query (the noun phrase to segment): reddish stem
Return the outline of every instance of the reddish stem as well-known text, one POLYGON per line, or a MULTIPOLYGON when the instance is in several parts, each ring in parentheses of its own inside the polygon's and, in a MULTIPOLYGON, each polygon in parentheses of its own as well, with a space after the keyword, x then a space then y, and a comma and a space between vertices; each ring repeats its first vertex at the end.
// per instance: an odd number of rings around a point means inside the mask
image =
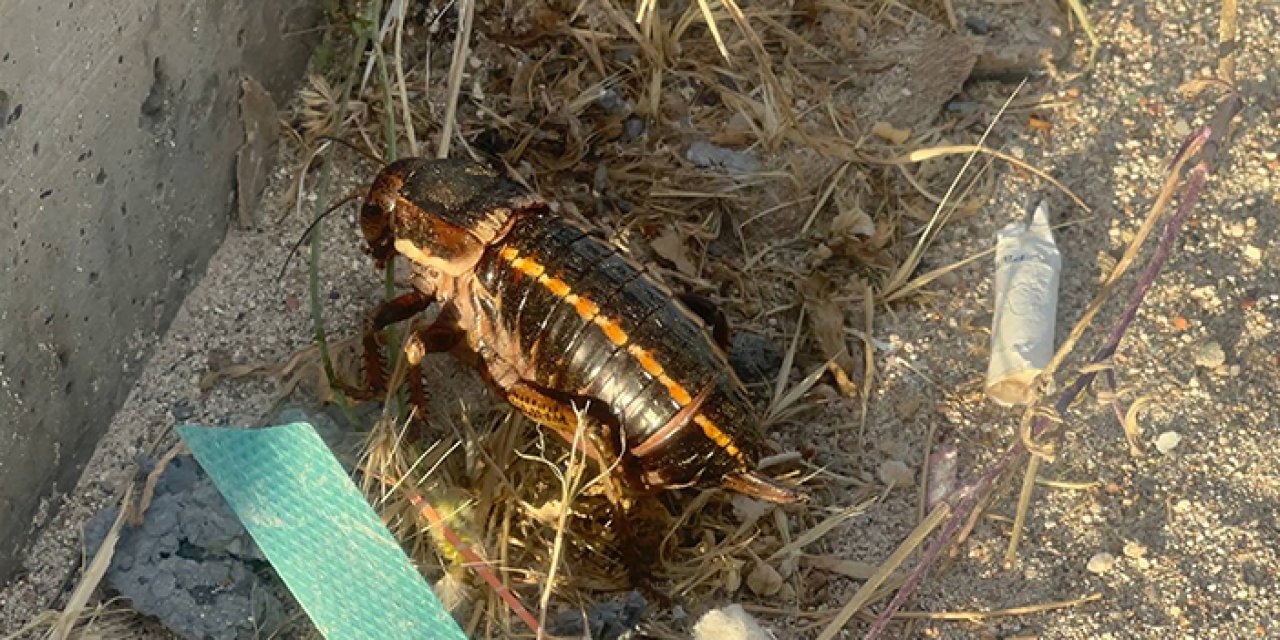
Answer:
POLYGON ((490 585, 499 596, 508 606, 539 638, 545 637, 538 621, 523 605, 518 598, 496 575, 489 567, 485 560, 473 551, 445 522, 442 516, 432 505, 411 489, 401 487, 406 493, 411 503, 436 527, 442 532, 448 542, 462 555, 468 566, 490 585))

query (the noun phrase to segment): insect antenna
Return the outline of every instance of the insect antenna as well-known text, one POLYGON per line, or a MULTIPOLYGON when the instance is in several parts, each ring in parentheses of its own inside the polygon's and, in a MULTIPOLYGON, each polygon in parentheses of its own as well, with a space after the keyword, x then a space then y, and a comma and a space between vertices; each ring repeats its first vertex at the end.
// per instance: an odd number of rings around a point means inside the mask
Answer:
POLYGON ((346 140, 335 136, 327 135, 322 135, 317 137, 320 139, 338 143, 361 155, 361 156, 382 167, 386 166, 387 162, 381 158, 366 150, 361 148, 346 140))
MULTIPOLYGON (((298 251, 303 243, 308 239, 318 223, 326 217, 346 204, 360 197, 360 193, 356 192, 349 195, 340 200, 318 216, 311 222, 298 240, 293 245, 286 258, 276 279, 277 285, 283 277, 292 258, 298 251)), ((319 139, 337 143, 344 146, 381 167, 385 167, 387 163, 381 158, 367 151, 344 139, 330 135, 320 135, 319 139)))
POLYGON ((355 192, 345 197, 330 207, 318 216, 311 222, 298 240, 293 245, 286 258, 276 279, 277 285, 282 278, 293 256, 297 253, 301 246, 310 236, 316 227, 323 219, 343 206, 353 201, 358 200, 361 196, 361 192, 355 192))

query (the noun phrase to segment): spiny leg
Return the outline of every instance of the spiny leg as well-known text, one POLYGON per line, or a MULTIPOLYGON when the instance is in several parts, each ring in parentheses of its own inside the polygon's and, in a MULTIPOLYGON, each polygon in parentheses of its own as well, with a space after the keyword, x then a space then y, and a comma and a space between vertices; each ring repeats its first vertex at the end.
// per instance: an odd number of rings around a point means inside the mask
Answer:
MULTIPOLYGON (((406 359, 410 402, 417 412, 419 420, 425 420, 426 413, 427 397, 423 379, 422 362, 427 354, 448 352, 461 342, 464 332, 458 327, 452 314, 442 312, 441 316, 430 325, 415 329, 405 344, 404 351, 406 359)), ((415 440, 419 434, 415 431, 410 433, 410 437, 415 440)))
POLYGON ((403 321, 424 310, 432 304, 434 297, 417 290, 413 290, 388 301, 379 304, 365 322, 362 339, 363 356, 365 361, 366 386, 363 390, 338 380, 340 388, 351 398, 357 400, 372 400, 386 391, 387 380, 382 357, 380 335, 383 329, 393 324, 403 321))
POLYGON ((608 489, 612 500, 615 492, 620 499, 620 489, 615 490, 613 477, 622 470, 618 461, 617 446, 606 444, 604 431, 612 431, 615 438, 618 434, 611 424, 617 421, 600 409, 606 406, 600 401, 584 397, 579 398, 545 389, 533 383, 522 380, 504 391, 507 402, 531 420, 551 429, 563 438, 572 446, 579 426, 579 408, 586 423, 582 425, 585 442, 581 444, 581 450, 600 465, 601 472, 610 478, 608 489))

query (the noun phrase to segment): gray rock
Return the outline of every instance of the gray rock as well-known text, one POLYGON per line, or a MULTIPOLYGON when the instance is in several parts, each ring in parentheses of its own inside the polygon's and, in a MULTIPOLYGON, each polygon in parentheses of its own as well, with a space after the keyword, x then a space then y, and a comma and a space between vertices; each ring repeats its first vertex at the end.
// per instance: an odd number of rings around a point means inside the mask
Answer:
POLYGON ((964 26, 972 33, 976 35, 987 35, 990 31, 990 24, 984 19, 974 16, 970 16, 964 19, 964 26))
POLYGON ((1193 358, 1194 362, 1197 366, 1209 369, 1215 369, 1226 363, 1226 354, 1219 342, 1210 340, 1199 343, 1193 348, 1193 358))
POLYGON ((564 611, 547 624, 547 633, 557 636, 581 638, 589 631, 590 640, 623 640, 635 637, 634 632, 647 605, 645 598, 638 591, 630 591, 623 601, 612 601, 599 603, 590 608, 584 617, 581 611, 564 611))
MULTIPOLYGON (((157 483, 153 500, 140 527, 124 526, 105 579, 108 586, 131 600, 133 609, 156 618, 176 634, 189 639, 234 640, 253 638, 281 627, 298 608, 246 530, 192 457, 180 455, 169 464, 157 483)), ((113 507, 97 514, 86 532, 86 543, 91 553, 96 553, 119 510, 113 507)))
POLYGON ((747 384, 774 381, 782 365, 783 353, 773 342, 761 335, 747 332, 734 332, 728 354, 731 365, 742 380, 747 384))
POLYGON ((597 104, 607 112, 611 114, 620 115, 625 115, 631 113, 634 109, 634 105, 614 89, 608 89, 603 91, 597 100, 597 104))
POLYGON ((685 153, 686 159, 698 167, 723 170, 730 173, 751 173, 760 171, 762 166, 759 160, 754 156, 716 145, 702 140, 691 143, 685 153))
POLYGON ((962 114, 970 114, 978 112, 981 107, 979 103, 966 100, 951 100, 945 105, 948 112, 962 114))
POLYGON ((171 413, 177 422, 182 423, 189 419, 194 415, 194 411, 190 404, 186 400, 181 400, 174 403, 171 408, 171 413))
POLYGON ((646 132, 647 128, 645 121, 639 118, 633 117, 627 119, 624 123, 624 135, 629 140, 634 140, 640 137, 646 132))

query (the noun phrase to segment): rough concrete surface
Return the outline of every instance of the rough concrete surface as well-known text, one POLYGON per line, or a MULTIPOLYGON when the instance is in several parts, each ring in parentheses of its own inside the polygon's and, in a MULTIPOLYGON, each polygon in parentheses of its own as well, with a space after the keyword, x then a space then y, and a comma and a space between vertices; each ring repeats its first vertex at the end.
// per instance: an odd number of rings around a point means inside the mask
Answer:
POLYGON ((30 535, 51 517, 57 496, 74 486, 86 460, 140 373, 142 364, 224 236, 235 204, 235 154, 245 139, 238 113, 242 77, 249 75, 280 96, 297 80, 307 57, 318 12, 313 2, 91 3, 8 0, 0 11, 0 236, 0 386, 0 580, 8 580, 30 535))

